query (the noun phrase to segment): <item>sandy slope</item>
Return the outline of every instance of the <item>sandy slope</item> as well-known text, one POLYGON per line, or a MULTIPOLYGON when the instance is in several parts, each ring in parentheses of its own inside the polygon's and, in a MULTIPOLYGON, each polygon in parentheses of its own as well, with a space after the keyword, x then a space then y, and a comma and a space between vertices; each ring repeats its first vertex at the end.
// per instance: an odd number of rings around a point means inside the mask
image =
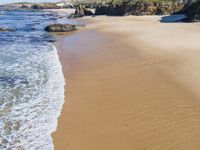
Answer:
POLYGON ((56 150, 169 150, 200 150, 200 96, 199 98, 200 68, 200 47, 199 43, 200 35, 200 26, 196 24, 172 23, 160 23, 160 17, 153 16, 149 17, 103 17, 88 18, 89 23, 85 30, 60 38, 58 45, 60 58, 62 63, 67 84, 66 89, 66 101, 61 116, 59 120, 58 129, 53 135, 54 142, 56 150))

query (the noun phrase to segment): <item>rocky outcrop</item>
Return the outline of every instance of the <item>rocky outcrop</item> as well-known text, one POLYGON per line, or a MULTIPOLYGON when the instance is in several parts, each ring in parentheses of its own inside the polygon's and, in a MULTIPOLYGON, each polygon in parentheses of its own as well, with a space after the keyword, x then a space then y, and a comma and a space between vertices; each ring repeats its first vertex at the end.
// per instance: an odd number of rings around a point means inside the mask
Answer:
POLYGON ((13 3, 1 5, 2 9, 5 10, 19 10, 23 9, 27 10, 28 9, 32 9, 33 3, 29 3, 23 2, 25 3, 13 3))
POLYGON ((51 24, 53 25, 48 25, 47 28, 46 26, 44 30, 48 32, 68 32, 78 30, 78 26, 76 25, 62 24, 51 24))
POLYGON ((69 0, 73 5, 75 7, 79 7, 77 6, 82 5, 86 7, 86 8, 95 9, 95 8, 103 3, 105 3, 105 0, 69 0))
POLYGON ((200 20, 200 1, 198 1, 184 8, 181 12, 182 14, 183 12, 186 16, 186 18, 181 21, 190 22, 199 22, 200 20))
POLYGON ((57 5, 57 3, 29 3, 23 2, 21 3, 14 3, 1 5, 2 9, 7 10, 24 10, 24 9, 26 10, 29 9, 27 10, 32 9, 55 9, 64 8, 61 6, 57 5))
POLYGON ((57 3, 42 3, 38 4, 33 4, 32 7, 34 9, 59 9, 60 7, 55 4, 57 3))
POLYGON ((175 3, 168 1, 170 2, 157 2, 139 1, 135 2, 134 0, 130 0, 126 1, 122 1, 121 3, 117 3, 111 2, 110 4, 97 7, 95 14, 96 15, 107 15, 116 16, 133 15, 164 15, 171 14, 182 9, 185 5, 185 3, 175 3))
POLYGON ((72 19, 76 18, 79 18, 84 16, 88 16, 95 15, 93 13, 84 6, 80 4, 80 5, 77 6, 75 11, 76 12, 71 14, 67 17, 72 19))
POLYGON ((15 31, 13 29, 2 27, 0 27, 0 32, 4 32, 15 31))

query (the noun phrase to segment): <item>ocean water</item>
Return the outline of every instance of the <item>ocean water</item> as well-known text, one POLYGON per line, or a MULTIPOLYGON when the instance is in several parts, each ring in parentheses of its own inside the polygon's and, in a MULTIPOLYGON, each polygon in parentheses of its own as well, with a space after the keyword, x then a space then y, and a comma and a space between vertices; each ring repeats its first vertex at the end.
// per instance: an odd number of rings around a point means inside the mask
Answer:
POLYGON ((44 28, 46 25, 56 21, 57 16, 49 12, 17 11, 2 11, 0 15, 0 27, 8 27, 16 30, 13 32, 0 32, 0 150, 52 150, 53 148, 51 133, 56 130, 57 123, 57 119, 60 113, 64 99, 64 78, 56 49, 49 41, 53 41, 53 37, 44 32, 44 28))

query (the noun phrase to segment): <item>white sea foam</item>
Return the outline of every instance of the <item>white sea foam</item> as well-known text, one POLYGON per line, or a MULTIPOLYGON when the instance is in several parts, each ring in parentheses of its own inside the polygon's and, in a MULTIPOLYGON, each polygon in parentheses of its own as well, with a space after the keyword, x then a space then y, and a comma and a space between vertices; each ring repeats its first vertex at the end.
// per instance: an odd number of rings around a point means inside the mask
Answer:
POLYGON ((64 79, 56 48, 51 44, 47 44, 47 41, 53 38, 43 30, 46 25, 55 21, 55 16, 52 14, 44 12, 20 11, 5 11, 5 14, 2 15, 0 19, 0 26, 10 27, 8 28, 16 29, 15 32, 1 32, 0 35, 0 150, 53 150, 53 144, 51 136, 51 133, 56 130, 57 124, 57 119, 59 116, 64 100, 64 79))
MULTIPOLYGON (((15 63, 12 65, 8 63, 7 71, 15 69, 15 76, 13 77, 2 78, 6 81, 4 88, 1 89, 0 94, 0 150, 17 150, 21 149, 28 150, 53 150, 53 145, 51 135, 52 132, 56 130, 57 124, 57 118, 59 117, 64 100, 64 84, 65 84, 61 66, 57 53, 55 46, 51 45, 47 45, 45 46, 40 46, 41 50, 37 50, 34 54, 29 54, 25 52, 26 55, 31 55, 24 58, 19 58, 15 59, 15 63), (47 48, 50 50, 42 50, 47 48)), ((16 44, 14 49, 19 49, 16 44)), ((11 45, 10 51, 12 47, 11 45)))

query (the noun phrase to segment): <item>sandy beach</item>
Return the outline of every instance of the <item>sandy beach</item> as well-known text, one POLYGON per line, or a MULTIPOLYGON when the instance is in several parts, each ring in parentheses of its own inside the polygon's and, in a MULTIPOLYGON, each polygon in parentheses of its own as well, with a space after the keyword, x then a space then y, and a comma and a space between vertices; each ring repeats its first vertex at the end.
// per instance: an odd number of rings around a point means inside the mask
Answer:
POLYGON ((100 17, 86 18, 82 20, 89 22, 84 29, 65 36, 59 36, 57 46, 66 82, 65 93, 65 101, 60 118, 59 117, 57 131, 52 135, 54 143, 55 150, 200 150, 200 80, 200 47, 199 43, 200 35, 200 25, 196 23, 165 23, 166 20, 160 16, 142 16, 114 17, 98 16, 100 17))

